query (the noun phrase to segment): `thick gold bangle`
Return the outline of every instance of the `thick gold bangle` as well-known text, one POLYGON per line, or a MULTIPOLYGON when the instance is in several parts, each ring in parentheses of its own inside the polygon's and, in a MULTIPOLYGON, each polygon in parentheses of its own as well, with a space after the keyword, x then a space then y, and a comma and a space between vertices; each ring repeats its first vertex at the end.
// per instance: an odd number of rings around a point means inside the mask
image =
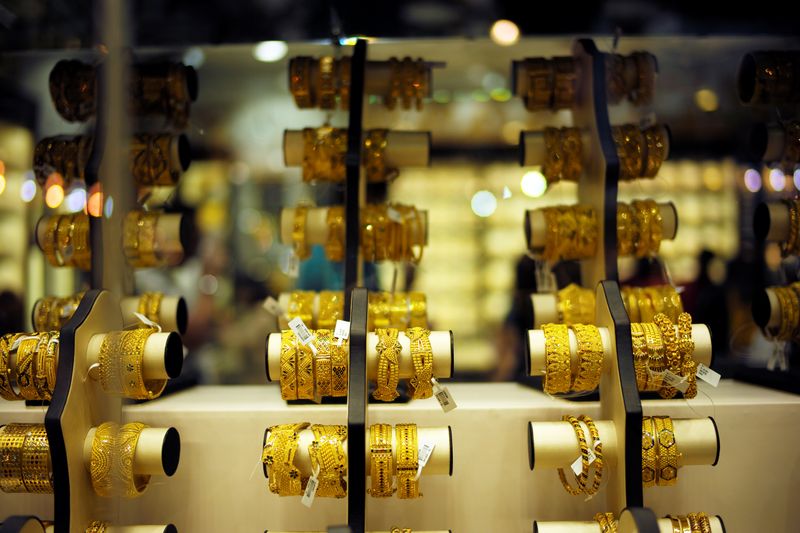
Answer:
POLYGON ((428 327, 427 312, 426 297, 424 293, 418 292, 409 292, 407 294, 408 304, 410 311, 409 327, 428 327))
POLYGON ((167 380, 145 380, 143 373, 143 363, 145 346, 149 337, 158 330, 150 327, 107 333, 101 345, 98 360, 100 367, 100 380, 101 386, 105 392, 133 399, 153 399, 158 397, 164 390, 167 380))
POLYGON ((666 369, 665 348, 660 331, 657 325, 651 322, 641 323, 645 335, 648 353, 648 358, 647 362, 648 370, 648 379, 646 389, 648 391, 657 391, 662 386, 663 380, 662 372, 666 369))
POLYGON ((416 478, 418 467, 418 443, 417 428, 416 424, 397 424, 395 428, 397 448, 396 454, 397 458, 397 476, 398 498, 403 499, 413 499, 423 496, 419 491, 419 484, 416 478))
POLYGON ((578 128, 549 128, 544 129, 544 137, 546 157, 542 167, 542 173, 552 182, 563 181, 578 181, 583 171, 583 159, 581 132, 578 128))
POLYGON ((644 487, 650 487, 655 486, 658 475, 656 431, 652 417, 646 416, 642 418, 642 478, 644 487))
POLYGON ((551 394, 570 392, 572 379, 568 327, 562 324, 544 324, 542 328, 545 338, 545 372, 543 386, 546 393, 551 394))
POLYGON ((302 109, 313 107, 311 91, 311 62, 313 59, 309 57, 300 56, 291 59, 289 65, 289 81, 290 91, 294 99, 297 106, 302 109))
MULTIPOLYGON (((666 357, 666 365, 667 369, 676 376, 680 376, 682 364, 681 355, 678 345, 674 325, 670 319, 665 316, 662 312, 654 316, 653 321, 659 327, 664 345, 666 357)), ((659 395, 663 398, 671 398, 675 396, 677 392, 676 388, 665 385, 659 389, 659 395)))
POLYGON ((21 467, 23 483, 26 493, 40 493, 44 494, 53 492, 52 477, 52 469, 50 455, 50 448, 44 424, 29 424, 21 454, 21 467))
POLYGON ((330 347, 331 353, 331 393, 333 397, 343 397, 347 395, 349 374, 348 376, 349 346, 349 339, 344 339, 340 346, 337 342, 332 342, 330 347))
POLYGON ((599 524, 601 533, 617 533, 618 529, 617 523, 614 517, 614 513, 607 512, 605 513, 596 513, 594 516, 594 520, 599 524))
POLYGON ((525 74, 527 78, 527 89, 526 93, 522 95, 523 101, 527 110, 534 111, 550 109, 552 104, 554 93, 554 79, 555 75, 553 63, 545 58, 528 58, 524 60, 525 74))
POLYGON ((297 344, 293 330, 281 330, 281 337, 280 368, 280 387, 282 400, 297 400, 297 344))
POLYGON ((323 181, 334 182, 344 182, 346 172, 345 161, 347 146, 347 131, 340 128, 333 128, 329 126, 324 126, 317 128, 306 128, 302 130, 304 143, 302 166, 302 177, 305 182, 323 181))
POLYGON ((82 213, 74 214, 72 239, 73 245, 73 258, 72 265, 82 270, 88 272, 91 268, 90 223, 88 214, 82 213))
POLYGON ((113 465, 114 458, 117 453, 117 438, 119 430, 118 424, 111 422, 104 422, 97 427, 92 442, 89 469, 92 487, 97 495, 103 497, 112 497, 114 488, 113 465))
POLYGON ((317 102, 320 109, 334 109, 336 104, 336 88, 334 74, 335 59, 331 56, 324 56, 319 58, 318 63, 317 98, 317 102))
POLYGON ((574 57, 554 57, 550 60, 553 66, 553 99, 552 110, 568 109, 573 107, 575 103, 575 97, 577 89, 577 76, 574 57))
POLYGON ((115 477, 121 484, 119 495, 129 499, 139 497, 146 488, 151 476, 134 473, 134 456, 142 430, 149 426, 138 422, 132 422, 120 426, 117 438, 116 454, 113 459, 115 477))
POLYGON ((577 341, 577 352, 579 363, 579 371, 572 387, 573 391, 584 392, 589 392, 594 390, 598 387, 602 373, 604 353, 601 336, 596 326, 590 325, 574 324, 571 327, 575 334, 577 341))
POLYGON ((619 203, 617 207, 617 248, 619 256, 628 256, 632 254, 634 249, 633 236, 634 213, 631 207, 627 204, 623 203, 619 203))
POLYGON ((604 461, 601 442, 599 432, 593 420, 588 415, 579 415, 578 420, 586 424, 592 439, 592 447, 596 456, 592 465, 594 469, 594 475, 592 485, 584 488, 584 492, 587 496, 591 496, 597 493, 602 482, 604 467, 604 461))
POLYGON ((692 319, 690 314, 683 312, 678 317, 678 344, 681 355, 682 362, 681 375, 687 379, 688 387, 684 395, 685 398, 694 398, 697 394, 697 390, 696 375, 697 365, 693 357, 695 345, 692 336, 692 319))
POLYGON ((22 451, 28 430, 29 424, 7 424, 0 427, 0 468, 0 490, 7 493, 21 493, 26 492, 23 480, 22 469, 22 451))
POLYGON ((101 521, 93 521, 86 527, 85 533, 107 533, 110 523, 101 521))
POLYGON ((316 294, 312 291, 291 291, 286 313, 289 320, 296 318, 300 318, 309 329, 315 326, 313 318, 314 301, 316 294))
POLYGON ((645 391, 648 377, 648 361, 647 344, 643 328, 641 323, 631 323, 631 327, 632 347, 637 388, 640 391, 645 391))
MULTIPOLYGON (((160 254, 157 237, 157 226, 160 215, 155 212, 139 212, 136 220, 135 229, 137 236, 136 240, 137 244, 135 256, 128 258, 131 266, 137 268, 145 268, 161 266, 163 264, 160 254)), ((126 217, 126 222, 130 222, 126 217)))
POLYGON ((11 359, 12 347, 18 338, 24 334, 7 334, 0 337, 0 397, 11 401, 25 399, 15 391, 12 385, 12 367, 13 367, 11 359))
POLYGON ((347 427, 343 425, 311 425, 311 429, 314 435, 314 441, 310 444, 308 449, 313 472, 319 470, 318 474, 319 484, 316 495, 322 497, 344 498, 347 494, 346 476, 347 472, 347 459, 343 446, 343 442, 347 437, 347 427))
POLYGON ((657 471, 658 473, 656 482, 660 486, 669 486, 674 485, 677 481, 679 452, 674 433, 672 421, 669 417, 653 417, 657 439, 657 471))
POLYGON ((35 364, 38 357, 40 342, 40 337, 35 335, 22 339, 17 347, 16 356, 15 380, 19 388, 19 396, 26 400, 40 400, 39 393, 36 387, 35 376, 35 364))
POLYGON ((67 266, 74 266, 73 258, 74 250, 72 239, 74 228, 74 223, 75 215, 59 215, 59 220, 56 233, 57 242, 55 250, 58 257, 60 265, 67 266))
POLYGON ((318 298, 318 305, 319 309, 316 323, 316 327, 320 328, 334 330, 337 320, 341 320, 343 317, 344 300, 342 291, 320 291, 318 298))
POLYGON ((692 533, 712 533, 711 525, 709 516, 703 512, 697 513, 688 513, 687 517, 691 524, 692 529, 692 533))
POLYGON ((558 475, 564 489, 571 495, 578 495, 586 492, 586 483, 589 473, 589 448, 582 428, 580 422, 576 417, 569 415, 564 415, 561 420, 569 422, 572 426, 578 441, 581 457, 582 468, 581 473, 575 476, 577 486, 573 487, 567 480, 565 472, 563 468, 558 468, 558 475))
POLYGON ((316 391, 316 396, 320 398, 331 396, 332 374, 331 345, 332 347, 332 331, 328 329, 317 329, 316 334, 315 344, 317 352, 314 356, 314 371, 316 391))
POLYGON ((373 393, 373 398, 382 401, 391 401, 398 397, 397 387, 399 379, 399 359, 402 349, 398 339, 398 330, 393 328, 380 328, 375 330, 379 340, 376 349, 378 356, 377 389, 373 393))
POLYGON ((394 492, 393 486, 393 469, 392 426, 388 424, 373 424, 370 428, 370 480, 371 484, 368 493, 374 497, 391 497, 394 492))
POLYGON ((301 260, 310 257, 310 249, 307 244, 306 237, 306 225, 307 221, 308 207, 303 205, 295 207, 294 214, 292 236, 293 248, 296 256, 301 260))
POLYGON ((619 175, 619 180, 634 180, 642 176, 644 160, 643 155, 644 136, 636 125, 629 124, 625 125, 612 127, 612 137, 614 138, 616 149, 620 164, 619 175))
POLYGON ((652 102, 654 95, 655 74, 656 62, 655 57, 651 54, 647 52, 638 51, 632 53, 628 58, 634 62, 637 74, 637 84, 634 90, 629 93, 628 98, 635 105, 646 105, 652 102))
POLYGON ((139 298, 137 305, 137 312, 141 314, 153 322, 160 323, 160 311, 163 298, 163 293, 157 292, 144 292, 139 298))
POLYGON ((410 349, 414 373, 413 377, 409 381, 409 393, 413 399, 421 399, 430 398, 433 394, 431 381, 433 369, 433 354, 430 339, 430 331, 424 328, 408 328, 405 333, 410 342, 410 349))
POLYGON ((363 153, 362 157, 367 181, 372 183, 389 181, 397 175, 397 169, 387 167, 386 162, 385 151, 388 144, 387 139, 388 130, 384 129, 372 129, 367 132, 363 144, 363 153))
POLYGON ((310 344, 303 344, 298 340, 296 341, 297 363, 297 399, 302 399, 313 400, 315 396, 314 357, 310 344))
POLYGON ((326 257, 332 261, 342 261, 344 256, 344 239, 345 227, 344 212, 342 206, 330 206, 327 211, 326 220, 328 231, 325 247, 326 257))
POLYGON ((665 158, 666 148, 666 139, 664 133, 664 126, 657 125, 652 127, 645 129, 643 133, 645 138, 647 153, 647 157, 645 169, 643 177, 652 178, 656 176, 665 158))
POLYGON ((36 359, 32 370, 33 376, 33 385, 36 391, 36 395, 38 399, 48 401, 51 399, 55 386, 56 373, 58 362, 59 336, 59 332, 55 331, 53 332, 43 332, 38 334, 39 341, 36 353, 36 359))
POLYGON ((302 476, 299 469, 293 464, 299 440, 299 432, 310 426, 306 421, 295 424, 281 424, 268 428, 268 435, 262 453, 262 462, 267 465, 269 480, 268 484, 270 491, 281 496, 289 496, 300 495, 308 479, 302 476))

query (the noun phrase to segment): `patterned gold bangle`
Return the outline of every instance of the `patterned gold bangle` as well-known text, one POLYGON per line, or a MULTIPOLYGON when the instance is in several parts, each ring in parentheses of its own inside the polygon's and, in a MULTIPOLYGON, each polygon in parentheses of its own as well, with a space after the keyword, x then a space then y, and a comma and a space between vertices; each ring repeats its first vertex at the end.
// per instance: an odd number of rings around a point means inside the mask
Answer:
POLYGON ((318 352, 314 356, 314 373, 316 385, 316 396, 320 398, 331 396, 332 388, 332 361, 331 356, 332 336, 332 331, 328 329, 317 329, 316 334, 315 345, 318 352))
MULTIPOLYGON (((681 355, 678 345, 674 325, 671 320, 661 313, 655 315, 653 319, 655 324, 659 327, 665 348, 667 369, 675 375, 680 377, 682 364, 681 355)), ((659 390, 659 395, 663 398, 671 398, 675 396, 677 392, 676 388, 664 385, 659 390)))
POLYGON ((598 387, 602 373, 604 353, 601 336, 596 326, 590 325, 575 324, 571 326, 575 334, 577 341, 577 353, 579 361, 579 369, 578 374, 571 389, 580 392, 589 392, 594 390, 598 387))
POLYGON ((634 241, 634 255, 639 258, 648 256, 651 249, 650 231, 651 223, 651 213, 649 207, 646 202, 634 200, 631 204, 634 215, 634 233, 637 237, 634 241))
POLYGON ((694 398, 697 394, 697 387, 696 378, 697 364, 693 358, 695 345, 692 336, 692 319, 689 313, 682 312, 678 317, 678 344, 682 359, 681 375, 687 379, 688 387, 684 395, 685 398, 694 398))
POLYGON ((267 465, 269 480, 268 484, 270 491, 281 496, 289 496, 300 495, 309 478, 301 476, 299 469, 293 464, 299 440, 299 432, 310 426, 306 421, 295 424, 281 424, 268 428, 268 435, 262 453, 262 461, 267 465))
POLYGON ((310 444, 308 449, 313 472, 319 470, 318 474, 319 484, 316 495, 322 497, 344 498, 347 494, 346 476, 347 472, 347 458, 342 444, 347 437, 347 427, 342 425, 311 425, 311 429, 314 435, 314 441, 310 444))
POLYGON ((86 527, 85 533, 107 533, 110 523, 101 521, 93 521, 86 527))
POLYGON ((311 62, 313 59, 309 57, 299 56, 291 59, 289 65, 289 81, 290 91, 294 99, 297 106, 302 109, 309 108, 314 106, 311 95, 311 62))
POLYGON ((388 294, 389 306, 390 326, 402 330, 412 327, 409 324, 410 317, 409 312, 408 297, 406 293, 398 292, 388 294))
POLYGON ((416 424, 396 424, 395 428, 397 448, 396 454, 397 458, 397 476, 398 498, 403 499, 413 499, 423 496, 419 491, 419 484, 416 478, 418 467, 418 445, 417 428, 416 424))
POLYGON ((39 220, 41 224, 44 220, 46 223, 44 237, 39 243, 41 249, 45 257, 52 266, 63 266, 63 263, 60 258, 60 254, 56 255, 57 241, 57 232, 61 217, 57 215, 53 215, 48 218, 39 220))
POLYGON ((371 485, 367 492, 374 497, 391 497, 394 492, 393 486, 393 469, 392 426, 388 424, 373 424, 370 428, 369 432, 370 438, 370 477, 371 485))
POLYGON ((617 248, 619 256, 628 256, 632 254, 634 249, 633 236, 634 213, 632 209, 628 204, 622 203, 618 203, 617 208, 617 248))
POLYGON ((158 330, 149 327, 126 331, 123 339, 124 351, 121 355, 120 378, 123 396, 132 399, 146 400, 158 398, 166 387, 167 379, 146 380, 144 376, 144 356, 145 346, 149 337, 158 330))
POLYGON ((74 252, 74 247, 72 239, 74 228, 74 223, 75 215, 59 215, 60 219, 58 223, 56 235, 57 238, 56 253, 59 258, 60 265, 67 266, 74 266, 73 256, 74 252))
POLYGON ((388 130, 384 129, 373 129, 368 131, 364 140, 363 147, 364 148, 362 157, 367 181, 372 183, 389 181, 397 176, 397 169, 387 167, 386 162, 385 151, 388 145, 387 138, 388 130))
POLYGON ((632 348, 634 361, 635 374, 637 383, 637 388, 640 392, 646 390, 648 375, 648 361, 647 344, 643 328, 641 323, 631 323, 632 348))
POLYGON ((712 533, 711 525, 709 516, 703 512, 697 513, 689 513, 687 516, 691 524, 692 529, 692 533, 712 533))
POLYGON ((642 478, 644 487, 650 487, 655 486, 658 475, 657 462, 657 453, 656 430, 652 417, 646 416, 642 418, 642 478))
POLYGON ((433 376, 433 354, 429 336, 430 336, 430 331, 424 328, 408 328, 405 333, 410 342, 410 349, 414 373, 413 377, 409 381, 409 392, 412 398, 417 399, 422 399, 429 398, 433 395, 431 379, 433 376))
POLYGON ((402 349, 398 339, 398 330, 393 328, 380 328, 375 330, 379 340, 376 349, 378 357, 377 387, 373 394, 373 398, 382 401, 391 401, 398 397, 397 387, 399 379, 399 359, 402 349))
POLYGON ((160 323, 160 311, 163 298, 163 293, 157 292, 144 292, 139 298, 137 305, 137 312, 155 323, 160 323))
POLYGON ((545 372, 543 385, 545 393, 550 394, 566 393, 570 391, 572 378, 568 326, 561 324, 544 324, 542 328, 545 338, 545 372))
POLYGON ((348 383, 349 339, 345 339, 340 346, 336 342, 332 342, 330 347, 331 353, 331 393, 333 397, 343 397, 347 395, 348 383))
POLYGON ((123 339, 124 331, 114 331, 106 334, 101 344, 98 357, 100 380, 101 387, 104 391, 111 394, 122 394, 122 386, 119 368, 121 360, 120 354, 123 348, 123 339))
POLYGON ((652 178, 656 176, 665 158, 666 148, 666 139, 664 127, 660 125, 658 125, 645 129, 643 133, 645 138, 647 155, 646 165, 643 177, 652 178))
POLYGON ((117 453, 117 438, 119 430, 118 424, 111 422, 104 422, 96 428, 92 443, 89 468, 92 487, 97 495, 103 497, 111 497, 113 493, 113 485, 114 481, 113 472, 113 465, 114 457, 117 453))
POLYGON ((657 438, 657 469, 658 473, 656 482, 660 486, 672 486, 677 482, 678 466, 678 460, 680 456, 675 438, 672 420, 668 417, 653 417, 657 438))
POLYGON ((0 397, 10 401, 25 399, 17 393, 12 385, 12 372, 11 349, 15 342, 23 334, 7 334, 0 337, 0 397))
POLYGON ((605 513, 596 513, 594 516, 594 520, 599 524, 601 533, 617 533, 618 529, 617 523, 614 517, 614 513, 607 512, 605 513))
POLYGON ((631 124, 612 127, 612 137, 614 138, 616 149, 620 164, 619 180, 635 180, 643 175, 644 165, 643 146, 644 148, 644 137, 638 126, 631 124))
POLYGON ((599 432, 593 420, 588 415, 579 415, 578 420, 586 424, 592 441, 592 446, 596 457, 592 464, 594 471, 594 475, 592 485, 584 488, 584 492, 587 496, 591 496, 597 493, 602 482, 604 467, 604 461, 601 442, 599 432))
POLYGON ((409 292, 407 295, 408 303, 410 310, 409 327, 428 327, 427 312, 426 297, 424 293, 418 292, 409 292))
POLYGON ((0 457, 3 459, 0 462, 0 490, 7 493, 21 493, 26 492, 23 481, 22 468, 22 452, 29 424, 7 424, 0 427, 0 457))
POLYGON ((39 300, 35 305, 33 326, 35 331, 47 331, 53 329, 60 329, 60 327, 51 327, 50 322, 51 310, 55 302, 56 298, 52 297, 47 297, 39 300))
POLYGON ((343 182, 345 178, 345 158, 347 146, 347 131, 340 128, 333 128, 329 126, 324 126, 319 128, 306 128, 302 130, 304 144, 302 164, 302 177, 305 182, 323 181, 334 182, 343 182))
POLYGON ((325 245, 326 257, 332 261, 342 261, 344 256, 344 243, 345 223, 343 209, 341 206, 330 206, 327 211, 326 220, 328 231, 327 239, 325 245))
POLYGON ((664 342, 662 340, 661 333, 657 325, 651 322, 641 323, 645 335, 648 353, 648 378, 646 391, 657 391, 662 386, 663 380, 662 372, 666 369, 665 350, 664 342))
POLYGON ((38 334, 39 339, 33 371, 33 385, 36 391, 36 395, 38 399, 48 401, 51 399, 55 384, 56 371, 58 362, 59 332, 42 332, 38 334))
POLYGON ((564 489, 571 495, 578 495, 586 492, 586 484, 589 473, 589 448, 582 428, 580 422, 576 417, 569 415, 564 415, 561 420, 569 422, 572 426, 578 441, 581 457, 582 468, 581 473, 575 476, 577 486, 573 487, 567 480, 565 472, 563 468, 558 468, 558 475, 564 489))
POLYGON ((336 88, 334 76, 334 65, 335 59, 331 56, 324 56, 319 58, 318 63, 317 98, 317 102, 320 109, 325 109, 329 110, 335 108, 336 100, 336 88))
POLYGON ((29 424, 21 453, 21 467, 23 484, 27 493, 33 493, 48 494, 53 492, 51 459, 50 458, 50 448, 44 424, 29 424))
POLYGON ((296 318, 300 318, 309 329, 315 327, 313 315, 315 295, 314 291, 291 291, 286 313, 289 320, 296 318))
POLYGON ((297 366, 297 399, 302 399, 313 400, 315 396, 314 393, 315 389, 314 362, 314 356, 310 344, 303 344, 296 340, 297 366))
POLYGON ((146 488, 151 476, 134 473, 134 456, 142 430, 149 426, 138 422, 132 422, 120 426, 117 438, 117 454, 112 458, 114 467, 115 479, 120 482, 119 493, 123 498, 131 499, 140 496, 146 488))
POLYGON ((298 259, 307 259, 310 255, 310 249, 307 244, 306 239, 306 225, 307 221, 308 207, 303 205, 300 205, 296 207, 295 206, 292 235, 293 248, 298 259))
POLYGON ((35 365, 38 355, 40 340, 38 336, 34 335, 21 340, 16 352, 15 379, 19 389, 19 396, 26 400, 40 400, 39 393, 36 387, 35 378, 35 365))
POLYGON ((526 108, 530 111, 534 111, 550 109, 554 93, 554 64, 544 58, 528 58, 524 60, 525 74, 527 81, 527 91, 522 96, 526 108))
POLYGON ((368 296, 368 330, 387 328, 391 326, 391 306, 390 302, 391 294, 383 292, 370 292, 368 296))

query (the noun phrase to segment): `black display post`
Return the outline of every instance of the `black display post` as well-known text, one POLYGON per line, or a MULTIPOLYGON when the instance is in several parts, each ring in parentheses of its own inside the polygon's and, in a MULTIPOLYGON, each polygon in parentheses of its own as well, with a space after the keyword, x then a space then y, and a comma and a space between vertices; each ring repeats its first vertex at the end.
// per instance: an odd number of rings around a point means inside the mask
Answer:
POLYGON ((356 288, 351 293, 350 324, 350 340, 348 398, 348 431, 347 436, 348 478, 348 525, 352 533, 364 533, 366 525, 366 474, 364 457, 366 453, 365 447, 367 423, 367 371, 366 367, 367 337, 368 291, 364 288, 356 288))

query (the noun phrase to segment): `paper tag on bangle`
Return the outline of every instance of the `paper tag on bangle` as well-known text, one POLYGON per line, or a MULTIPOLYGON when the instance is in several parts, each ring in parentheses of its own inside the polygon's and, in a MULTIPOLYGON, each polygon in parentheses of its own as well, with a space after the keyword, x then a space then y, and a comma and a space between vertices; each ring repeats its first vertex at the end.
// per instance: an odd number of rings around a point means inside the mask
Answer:
POLYGON ((288 322, 289 327, 294 333, 298 340, 301 344, 306 345, 310 343, 313 339, 313 335, 304 323, 301 317, 296 317, 288 322))
POLYGON ((318 487, 319 482, 318 480, 318 476, 320 469, 318 465, 309 479, 303 496, 300 502, 305 506, 309 508, 312 506, 318 487))
POLYGON ((675 388, 684 394, 688 389, 689 385, 687 379, 684 377, 679 376, 675 374, 669 370, 665 370, 662 375, 663 377, 663 382, 670 386, 675 388))
POLYGON ((297 278, 299 275, 299 265, 300 261, 296 253, 292 250, 283 260, 281 269, 283 273, 292 278, 297 278))
POLYGON ((697 377, 708 383, 713 387, 718 387, 721 376, 720 374, 700 362, 697 366, 697 377))
MULTIPOLYGON (((577 477, 582 473, 583 467, 583 463, 582 456, 580 456, 571 464, 571 468, 577 477)), ((596 456, 592 449, 588 449, 588 464, 590 465, 596 460, 596 456)))
POLYGON ((434 394, 438 401, 442 409, 445 413, 455 409, 457 405, 454 399, 450 394, 447 388, 440 385, 436 379, 432 377, 431 382, 433 386, 434 394))
POLYGON ((334 331, 334 337, 337 341, 337 346, 341 346, 343 341, 349 339, 350 325, 350 321, 337 320, 334 331))
POLYGON ((418 470, 414 480, 418 480, 424 467, 427 463, 435 447, 435 443, 424 442, 418 449, 418 470))
POLYGON ((397 210, 390 206, 387 209, 387 217, 391 220, 397 223, 404 223, 403 218, 401 214, 397 210))
POLYGON ((162 329, 161 326, 157 323, 151 320, 142 314, 134 311, 134 316, 141 322, 147 326, 156 329, 161 333, 162 329))

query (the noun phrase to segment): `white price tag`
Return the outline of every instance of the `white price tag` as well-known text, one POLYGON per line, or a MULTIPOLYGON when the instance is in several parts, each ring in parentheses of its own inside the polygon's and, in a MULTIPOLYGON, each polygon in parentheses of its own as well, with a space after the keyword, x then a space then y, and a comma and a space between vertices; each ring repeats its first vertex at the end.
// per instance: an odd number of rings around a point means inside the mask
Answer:
POLYGON ((319 482, 318 479, 319 470, 320 470, 318 465, 313 474, 309 479, 303 496, 300 502, 305 506, 309 508, 312 506, 318 487, 319 482))
POLYGON ((418 470, 415 479, 419 479, 419 478, 424 467, 427 463, 435 447, 435 443, 424 442, 418 449, 418 470))
POLYGON ((304 323, 301 317, 296 317, 288 322, 289 327, 294 333, 298 340, 304 345, 309 344, 313 339, 313 335, 304 323))
POLYGON ((687 379, 684 377, 678 376, 669 370, 663 371, 663 382, 670 386, 675 388, 684 394, 688 389, 689 385, 687 379))
POLYGON ((337 320, 334 331, 334 338, 337 339, 337 346, 341 346, 343 340, 349 339, 350 321, 337 320))
POLYGON ((270 296, 263 302, 262 306, 266 311, 275 316, 284 316, 285 312, 278 302, 274 297, 270 296))
POLYGON ((282 266, 282 272, 288 276, 292 278, 297 278, 299 275, 299 264, 300 262, 298 257, 293 250, 284 258, 282 266))
POLYGON ((148 318, 142 314, 137 312, 134 312, 135 317, 141 322, 147 326, 157 329, 161 333, 162 329, 160 325, 152 321, 148 318))
POLYGON ((697 366, 697 377, 708 383, 713 387, 718 387, 721 376, 720 374, 700 362, 697 366))
POLYGON ((435 378, 431 378, 431 382, 433 386, 434 394, 440 404, 441 408, 445 413, 454 409, 458 406, 446 387, 442 387, 435 378))
MULTIPOLYGON (((571 468, 577 477, 582 473, 583 466, 582 456, 580 456, 571 464, 571 468)), ((588 462, 590 466, 596 459, 596 456, 592 449, 588 449, 588 462)))
POLYGON ((400 212, 398 212, 398 211, 391 206, 387 208, 387 217, 391 220, 398 223, 403 223, 403 218, 400 212))

